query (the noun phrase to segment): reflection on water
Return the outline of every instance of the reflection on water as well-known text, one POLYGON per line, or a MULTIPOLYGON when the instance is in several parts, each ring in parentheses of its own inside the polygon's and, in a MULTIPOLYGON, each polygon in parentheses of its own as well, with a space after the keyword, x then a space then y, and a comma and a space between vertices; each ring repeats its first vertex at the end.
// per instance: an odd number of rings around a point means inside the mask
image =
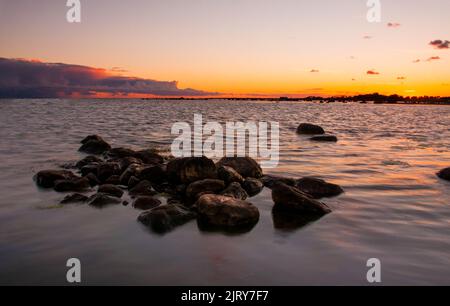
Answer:
POLYGON ((336 104, 207 101, 164 101, 94 100, 90 101, 42 100, 11 101, 3 99, 0 103, 0 284, 65 284, 66 259, 77 256, 82 262, 84 284, 220 285, 365 284, 367 258, 378 257, 382 263, 384 284, 450 284, 450 183, 437 179, 435 172, 450 165, 450 108, 446 106, 427 106, 336 104), (194 113, 204 114, 204 121, 280 121, 280 165, 269 174, 295 177, 316 176, 343 186, 346 192, 343 196, 323 200, 334 212, 316 221, 287 217, 274 212, 269 189, 250 200, 260 209, 260 221, 252 230, 236 235, 199 230, 197 222, 191 222, 163 236, 154 234, 135 220, 140 212, 129 206, 116 205, 99 210, 83 205, 71 205, 62 207, 55 205, 66 195, 37 189, 31 178, 37 171, 80 159, 82 155, 76 151, 82 138, 89 134, 100 134, 115 146, 167 148, 173 138, 170 134, 171 125, 177 121, 192 122, 194 113), (312 143, 305 137, 296 135, 295 130, 300 122, 318 123, 340 138, 338 143, 312 143))

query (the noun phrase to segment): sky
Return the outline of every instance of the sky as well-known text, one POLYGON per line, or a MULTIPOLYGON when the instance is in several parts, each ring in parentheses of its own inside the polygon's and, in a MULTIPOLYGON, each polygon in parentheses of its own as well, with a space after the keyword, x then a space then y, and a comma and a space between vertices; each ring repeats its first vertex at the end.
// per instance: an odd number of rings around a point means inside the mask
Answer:
POLYGON ((408 96, 433 95, 450 96, 450 50, 446 41, 450 40, 450 0, 380 0, 382 7, 381 23, 369 23, 366 17, 367 11, 366 0, 110 0, 81 0, 81 23, 68 23, 66 19, 66 0, 0 0, 0 95, 21 95, 26 87, 27 93, 36 94, 50 88, 53 95, 151 95, 164 96, 241 95, 270 96, 349 95, 375 92, 408 96), (440 39, 442 44, 429 44, 440 39))

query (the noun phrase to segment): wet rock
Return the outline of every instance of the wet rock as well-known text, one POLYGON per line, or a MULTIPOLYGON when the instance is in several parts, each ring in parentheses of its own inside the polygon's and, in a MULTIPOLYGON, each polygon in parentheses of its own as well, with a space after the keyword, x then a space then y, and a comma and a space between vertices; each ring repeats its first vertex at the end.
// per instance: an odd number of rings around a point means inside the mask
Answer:
POLYGON ((134 157, 138 158, 144 162, 146 164, 163 164, 164 162, 164 157, 157 153, 155 150, 149 149, 150 150, 145 150, 137 151, 134 156, 134 157))
POLYGON ((84 166, 86 166, 90 164, 98 164, 103 163, 103 160, 95 156, 88 156, 84 158, 76 163, 75 167, 81 170, 84 166))
POLYGON ((215 194, 221 192, 224 188, 225 190, 225 185, 224 181, 215 179, 207 179, 198 181, 192 183, 187 187, 186 194, 187 197, 193 199, 197 198, 199 195, 204 194, 215 194))
POLYGON ((110 205, 121 204, 122 200, 119 198, 109 195, 101 193, 97 193, 89 198, 89 205, 94 207, 101 208, 110 205))
POLYGON ((112 175, 112 176, 108 178, 105 182, 105 184, 118 185, 120 185, 120 176, 116 175, 112 175))
POLYGON ((85 191, 91 188, 90 181, 86 178, 74 178, 76 179, 64 180, 59 180, 55 182, 54 186, 54 190, 58 192, 76 192, 85 191))
POLYGON ((220 166, 222 167, 218 167, 218 178, 224 181, 225 181, 226 184, 230 184, 234 182, 240 183, 244 183, 244 178, 235 170, 231 167, 225 166, 220 166))
POLYGON ((86 137, 82 142, 82 146, 79 149, 80 152, 84 152, 90 154, 97 154, 95 155, 101 154, 111 149, 111 146, 99 136, 95 135, 94 135, 86 137))
POLYGON ((97 171, 100 164, 96 163, 93 163, 86 165, 81 168, 80 171, 82 176, 87 176, 87 175, 92 173, 93 174, 96 176, 97 176, 97 171))
POLYGON ((178 205, 163 205, 165 206, 160 206, 148 211, 144 212, 138 217, 138 221, 151 228, 154 232, 162 234, 170 231, 174 229, 175 227, 180 226, 196 218, 196 214, 182 206, 178 205))
POLYGON ((161 201, 153 197, 149 196, 140 196, 134 201, 133 206, 134 208, 142 210, 148 210, 156 207, 160 205, 161 205, 161 201))
POLYGON ((319 136, 315 136, 309 139, 312 141, 325 142, 338 142, 338 138, 336 136, 332 135, 323 135, 319 136))
POLYGON ((120 166, 120 168, 124 171, 131 165, 135 164, 138 165, 142 165, 143 163, 140 159, 133 157, 125 157, 120 159, 119 158, 118 162, 120 166))
POLYGON ((117 158, 119 159, 129 157, 135 157, 136 153, 134 150, 127 148, 112 148, 106 153, 107 155, 108 156, 112 158, 117 158))
POLYGON ((284 183, 285 184, 289 186, 296 186, 297 182, 297 180, 293 178, 283 177, 277 176, 267 175, 263 177, 262 176, 261 181, 266 188, 272 189, 274 185, 278 182, 284 183))
POLYGON ((448 168, 446 168, 438 172, 437 175, 438 177, 444 180, 450 181, 450 167, 448 168))
POLYGON ((215 165, 213 161, 205 157, 188 157, 186 158, 180 158, 174 159, 169 162, 167 166, 167 174, 169 182, 176 184, 189 184, 193 182, 205 179, 217 179, 217 170, 215 165))
POLYGON ((115 162, 106 162, 108 163, 103 163, 99 165, 97 171, 97 175, 98 179, 102 182, 104 182, 109 178, 114 175, 121 175, 121 169, 119 164, 115 162))
POLYGON ((142 165, 134 164, 132 164, 121 174, 120 179, 120 183, 123 185, 127 185, 130 180, 130 178, 134 176, 134 177, 138 178, 141 170, 143 169, 142 165))
POLYGON ((87 201, 88 201, 88 197, 78 193, 74 193, 76 194, 67 195, 60 203, 61 204, 66 204, 79 203, 83 203, 87 201))
POLYGON ((274 208, 272 211, 273 224, 275 229, 288 232, 290 231, 294 231, 306 226, 311 223, 320 219, 320 216, 313 214, 302 214, 294 213, 287 212, 281 209, 274 208))
POLYGON ((223 191, 221 192, 221 196, 222 195, 235 198, 236 199, 242 200, 246 200, 249 196, 247 193, 241 186, 242 185, 237 182, 233 182, 223 191))
POLYGON ((161 184, 167 181, 167 176, 165 167, 161 165, 154 165, 156 166, 152 166, 144 168, 140 171, 139 175, 139 179, 142 180, 146 180, 152 182, 152 183, 161 184))
POLYGON ((303 123, 298 126, 297 131, 298 134, 315 135, 320 135, 325 134, 325 132, 323 128, 317 125, 307 123, 303 123))
POLYGON ((247 178, 245 177, 259 178, 263 176, 262 170, 258 163, 253 159, 249 157, 224 157, 218 162, 217 167, 227 166, 232 168, 239 173, 242 177, 247 178))
POLYGON ((131 189, 138 185, 140 181, 137 177, 133 176, 129 179, 129 180, 127 185, 129 189, 131 189))
POLYGON ((323 180, 315 178, 309 177, 304 177, 306 178, 299 179, 296 184, 297 188, 302 191, 317 199, 325 197, 332 197, 337 196, 343 193, 345 191, 341 187, 335 184, 329 183, 323 180))
POLYGON ((253 178, 247 178, 242 185, 242 186, 247 193, 250 197, 256 196, 258 194, 263 190, 264 186, 264 185, 260 180, 253 178))
POLYGON ((124 192, 122 189, 114 185, 110 184, 106 184, 99 186, 98 191, 100 193, 101 193, 113 196, 119 198, 120 198, 123 196, 124 192))
POLYGON ((142 196, 146 195, 151 196, 158 194, 152 189, 152 186, 150 182, 148 181, 140 181, 136 186, 129 190, 129 192, 130 196, 134 197, 138 196, 142 196))
POLYGON ((34 178, 38 186, 44 188, 53 188, 55 184, 56 181, 65 180, 69 180, 77 178, 75 174, 70 171, 64 170, 45 170, 37 173, 34 178))
POLYGON ((259 211, 252 203, 225 196, 208 194, 200 197, 196 204, 197 209, 199 216, 199 221, 204 224, 215 227, 219 227, 225 229, 232 229, 252 227, 259 221, 259 211))
POLYGON ((288 186, 282 183, 277 183, 272 190, 272 198, 275 204, 276 209, 280 211, 296 213, 306 213, 313 214, 321 216, 330 213, 331 209, 326 205, 314 199, 310 196, 294 187, 288 186))
POLYGON ((90 173, 85 176, 85 179, 86 177, 89 181, 89 183, 91 187, 94 187, 101 184, 101 183, 98 179, 94 173, 90 173))

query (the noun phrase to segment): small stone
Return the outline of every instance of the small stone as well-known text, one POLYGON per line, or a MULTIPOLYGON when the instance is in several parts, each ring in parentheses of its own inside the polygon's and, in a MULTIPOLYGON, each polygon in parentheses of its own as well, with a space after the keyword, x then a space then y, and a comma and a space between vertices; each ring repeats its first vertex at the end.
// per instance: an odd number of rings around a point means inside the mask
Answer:
POLYGON ((249 196, 252 197, 257 195, 263 190, 264 186, 264 185, 260 180, 253 178, 247 178, 242 185, 242 186, 249 196))

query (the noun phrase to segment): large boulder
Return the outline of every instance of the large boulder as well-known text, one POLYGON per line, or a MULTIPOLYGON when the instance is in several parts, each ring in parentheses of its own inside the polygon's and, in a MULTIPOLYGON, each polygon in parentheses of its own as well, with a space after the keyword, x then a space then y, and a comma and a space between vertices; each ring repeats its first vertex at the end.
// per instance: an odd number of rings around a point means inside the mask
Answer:
POLYGON ((168 232, 174 229, 175 227, 180 226, 196 218, 196 214, 182 206, 178 205, 169 204, 169 205, 160 206, 148 211, 144 212, 138 217, 138 221, 151 228, 154 232, 163 234, 168 232))
POLYGON ((235 170, 231 167, 225 166, 221 166, 219 167, 218 168, 218 175, 219 179, 224 180, 226 184, 230 184, 235 182, 239 183, 243 183, 244 182, 244 178, 235 170))
POLYGON ((437 175, 438 177, 444 180, 450 181, 450 167, 448 168, 446 168, 438 172, 437 175))
POLYGON ((37 185, 42 188, 53 188, 55 184, 56 181, 65 180, 71 180, 77 178, 75 174, 70 171, 66 170, 45 170, 37 173, 34 178, 36 182, 37 185))
POLYGON ((174 184, 189 184, 196 181, 206 179, 217 179, 217 170, 214 162, 206 157, 188 157, 186 158, 180 158, 174 159, 169 162, 167 166, 167 175, 170 182, 174 184))
POLYGON ((114 185, 110 184, 106 184, 99 186, 98 191, 100 193, 101 193, 113 196, 119 198, 120 198, 123 196, 124 192, 122 189, 114 185))
POLYGON ((317 199, 325 197, 332 197, 337 196, 343 193, 344 191, 340 186, 335 184, 329 183, 323 180, 311 177, 305 177, 298 180, 296 184, 297 188, 302 191, 317 199))
POLYGON ((245 177, 259 178, 263 176, 263 172, 261 168, 257 162, 253 159, 249 157, 224 157, 217 163, 217 167, 227 166, 232 168, 239 173, 242 177, 247 178, 245 177))
POLYGON ((101 193, 97 193, 89 198, 88 203, 91 206, 95 207, 100 208, 111 205, 115 205, 120 204, 122 203, 121 199, 113 196, 101 193))
POLYGON ((272 189, 275 184, 279 182, 283 183, 289 186, 296 186, 297 182, 297 180, 293 178, 283 177, 270 175, 266 175, 260 179, 264 186, 270 189, 272 189))
POLYGON ((142 169, 139 174, 138 176, 140 180, 146 180, 152 182, 152 183, 161 184, 167 181, 167 176, 165 167, 161 165, 153 165, 155 166, 150 166, 142 169))
POLYGON ((275 204, 275 208, 280 211, 290 212, 297 213, 301 213, 314 214, 320 216, 330 213, 331 209, 327 205, 316 200, 307 194, 301 191, 294 187, 289 186, 282 183, 277 183, 272 190, 272 198, 275 204))
POLYGON ((234 229, 253 227, 258 221, 260 216, 257 207, 249 202, 221 195, 216 195, 208 194, 200 197, 196 204, 197 209, 199 216, 199 221, 210 226, 233 230, 234 229))
POLYGON ((224 181, 215 179, 206 179, 204 180, 197 181, 193 183, 192 183, 188 186, 186 191, 186 195, 188 198, 195 199, 201 195, 204 194, 215 194, 220 192, 225 188, 225 184, 224 181))
POLYGON ((95 135, 94 135, 86 137, 82 142, 82 145, 79 149, 80 152, 84 152, 90 154, 94 154, 98 155, 103 153, 111 149, 111 146, 99 136, 95 135))
POLYGON ((264 185, 260 180, 253 178, 247 178, 242 185, 242 186, 250 197, 256 196, 258 194, 263 190, 264 186, 264 185))
POLYGON ((242 185, 237 182, 232 182, 227 188, 221 192, 221 196, 222 195, 235 198, 241 200, 246 200, 249 196, 245 190, 240 186, 242 185))
POLYGON ((307 123, 303 123, 298 126, 297 131, 298 134, 315 135, 320 135, 325 134, 325 132, 323 128, 317 125, 307 123))
POLYGON ((133 206, 135 208, 141 210, 148 210, 156 207, 161 205, 161 201, 151 196, 140 196, 134 201, 133 206))
POLYGON ((80 192, 89 190, 91 187, 89 179, 85 178, 78 178, 66 180, 59 180, 54 183, 54 190, 58 192, 80 192))
POLYGON ((318 135, 320 136, 315 136, 309 139, 312 141, 323 142, 338 142, 338 138, 336 136, 332 135, 318 135))

